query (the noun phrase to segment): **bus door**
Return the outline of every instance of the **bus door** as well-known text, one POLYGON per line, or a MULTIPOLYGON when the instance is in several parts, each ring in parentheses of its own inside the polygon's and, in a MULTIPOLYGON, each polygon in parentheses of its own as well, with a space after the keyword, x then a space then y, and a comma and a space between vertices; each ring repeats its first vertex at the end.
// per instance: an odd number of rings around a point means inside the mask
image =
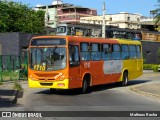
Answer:
POLYGON ((80 70, 80 63, 79 50, 79 46, 75 44, 70 44, 69 47, 69 79, 70 79, 69 83, 69 87, 72 88, 76 88, 81 86, 81 82, 80 75, 81 75, 80 70))

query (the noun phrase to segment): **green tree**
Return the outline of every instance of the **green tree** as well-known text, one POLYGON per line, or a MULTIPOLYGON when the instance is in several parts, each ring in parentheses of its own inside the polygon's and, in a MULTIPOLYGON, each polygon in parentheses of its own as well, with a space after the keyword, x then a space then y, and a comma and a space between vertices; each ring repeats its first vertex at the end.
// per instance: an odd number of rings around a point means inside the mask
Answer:
POLYGON ((44 29, 44 11, 36 11, 29 7, 27 6, 29 5, 23 5, 23 4, 10 1, 0 1, 0 32, 17 32, 34 33, 43 33, 44 29))
POLYGON ((156 1, 158 2, 157 6, 159 7, 155 10, 156 17, 155 15, 154 20, 156 25, 160 25, 160 0, 156 1))

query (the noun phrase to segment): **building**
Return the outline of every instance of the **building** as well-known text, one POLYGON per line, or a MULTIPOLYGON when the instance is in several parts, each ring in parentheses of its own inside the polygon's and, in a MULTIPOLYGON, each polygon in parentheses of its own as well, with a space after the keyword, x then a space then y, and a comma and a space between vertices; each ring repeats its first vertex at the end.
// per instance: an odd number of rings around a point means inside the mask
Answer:
MULTIPOLYGON (((139 14, 135 14, 124 12, 119 12, 121 13, 113 14, 109 14, 105 15, 105 24, 108 25, 117 26, 119 28, 137 29, 140 29, 140 19, 141 15, 139 14)), ((93 16, 91 17, 81 17, 80 20, 81 23, 98 24, 100 24, 100 26, 103 22, 103 16, 93 16)))
POLYGON ((156 26, 153 18, 141 17, 140 22, 142 30, 156 31, 159 31, 160 33, 160 28, 159 28, 157 24, 156 26))
POLYGON ((58 1, 53 1, 51 5, 45 6, 41 6, 39 5, 35 7, 35 10, 42 10, 46 11, 45 22, 46 26, 53 28, 56 28, 57 24, 60 23, 74 23, 72 22, 80 23, 80 18, 83 17, 88 17, 95 16, 97 15, 97 11, 96 9, 92 9, 84 7, 78 6, 72 4, 64 3, 62 1, 56 0, 58 1))

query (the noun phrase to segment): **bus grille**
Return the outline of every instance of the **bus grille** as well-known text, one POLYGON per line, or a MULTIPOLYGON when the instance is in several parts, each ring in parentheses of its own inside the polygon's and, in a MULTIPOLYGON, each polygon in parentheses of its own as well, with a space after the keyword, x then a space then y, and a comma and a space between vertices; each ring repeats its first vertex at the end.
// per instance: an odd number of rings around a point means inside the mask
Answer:
POLYGON ((49 81, 53 80, 52 81, 56 79, 46 79, 40 78, 37 80, 51 80, 49 81))
POLYGON ((46 74, 36 73, 34 74, 38 77, 54 77, 59 74, 56 73, 52 74, 46 74))
POLYGON ((40 83, 40 85, 45 86, 52 86, 54 84, 52 83, 40 83))

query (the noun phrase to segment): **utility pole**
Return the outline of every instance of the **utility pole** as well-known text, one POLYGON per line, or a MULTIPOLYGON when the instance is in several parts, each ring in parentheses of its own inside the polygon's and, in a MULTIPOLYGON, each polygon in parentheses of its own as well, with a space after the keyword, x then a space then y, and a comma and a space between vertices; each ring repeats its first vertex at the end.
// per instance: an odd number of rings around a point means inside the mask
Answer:
POLYGON ((45 18, 45 26, 49 27, 48 26, 49 18, 48 5, 46 5, 45 18))
POLYGON ((105 14, 106 10, 105 1, 103 4, 103 18, 102 22, 103 20, 102 27, 102 38, 106 38, 106 31, 105 18, 105 14))

